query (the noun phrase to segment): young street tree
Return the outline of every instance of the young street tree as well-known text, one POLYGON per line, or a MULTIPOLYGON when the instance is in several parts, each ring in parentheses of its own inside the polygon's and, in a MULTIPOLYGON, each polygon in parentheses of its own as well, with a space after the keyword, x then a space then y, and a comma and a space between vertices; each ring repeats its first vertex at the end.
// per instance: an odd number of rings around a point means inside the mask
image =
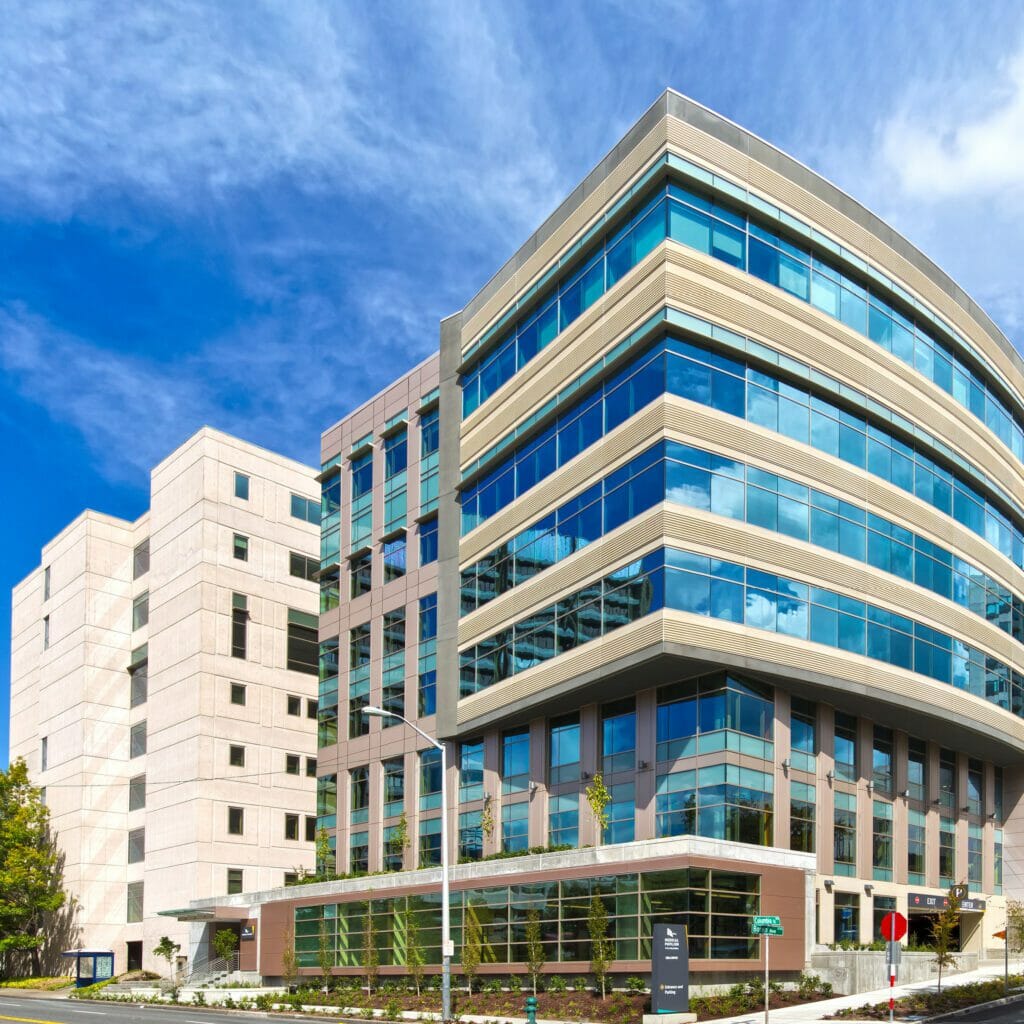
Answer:
POLYGON ((335 952, 327 926, 326 920, 321 919, 318 935, 318 961, 323 979, 323 988, 325 992, 330 988, 332 981, 332 969, 335 964, 335 952))
POLYGON ((213 947, 215 955, 220 959, 230 961, 234 956, 237 949, 239 940, 237 934, 230 928, 223 928, 215 933, 213 940, 213 947))
POLYGON ((954 965, 956 961, 952 949, 954 931, 958 926, 962 886, 950 886, 946 908, 932 921, 932 931, 935 954, 933 961, 938 969, 937 992, 941 992, 942 977, 943 969, 954 965))
POLYGON ((462 969, 468 992, 472 994, 474 982, 481 962, 482 952, 482 929, 474 906, 470 903, 466 908, 464 914, 464 935, 462 951, 462 969))
POLYGON ((406 966, 407 971, 414 983, 417 996, 420 996, 424 975, 425 957, 420 943, 416 911, 409 905, 414 897, 408 897, 403 921, 405 934, 406 966))
POLYGON ((40 790, 30 784, 25 762, 19 758, 5 771, 0 771, 0 962, 9 962, 11 954, 28 953, 32 960, 32 974, 38 976, 41 972, 40 952, 45 942, 47 917, 65 905, 60 855, 50 831, 48 810, 42 801, 40 790))
POLYGON ((366 975, 368 994, 372 995, 377 986, 379 970, 379 959, 370 901, 365 901, 365 922, 363 936, 362 967, 366 975))
POLYGON ((595 894, 592 898, 588 920, 588 930, 591 943, 591 970, 597 983, 600 987, 602 999, 605 999, 606 991, 607 974, 614 960, 613 945, 607 936, 608 926, 607 913, 602 898, 595 894))
POLYGON ((290 990, 296 985, 299 972, 298 958, 295 949, 295 931, 293 923, 289 923, 285 931, 283 939, 282 962, 282 977, 286 986, 290 990))
POLYGON ((530 909, 528 913, 525 933, 526 939, 526 959, 527 969, 531 979, 534 997, 537 995, 539 979, 546 962, 542 936, 540 913, 535 909, 530 909))
POLYGON ((167 936, 162 936, 160 942, 153 948, 153 954, 167 961, 170 980, 175 992, 177 989, 177 973, 175 969, 174 962, 175 958, 181 949, 180 944, 174 942, 167 936))

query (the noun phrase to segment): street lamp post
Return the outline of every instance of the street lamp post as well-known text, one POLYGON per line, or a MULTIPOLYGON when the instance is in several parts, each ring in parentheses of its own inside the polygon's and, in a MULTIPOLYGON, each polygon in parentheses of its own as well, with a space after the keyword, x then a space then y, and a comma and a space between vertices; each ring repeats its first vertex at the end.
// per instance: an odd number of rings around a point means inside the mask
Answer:
POLYGON ((441 829, 442 909, 442 1021, 446 1024, 452 1020, 451 1009, 451 961, 454 951, 450 928, 449 867, 447 777, 447 758, 445 745, 425 732, 402 715, 374 706, 362 707, 363 714, 373 717, 392 718, 403 722, 434 747, 440 751, 441 761, 441 802, 442 806, 441 829))

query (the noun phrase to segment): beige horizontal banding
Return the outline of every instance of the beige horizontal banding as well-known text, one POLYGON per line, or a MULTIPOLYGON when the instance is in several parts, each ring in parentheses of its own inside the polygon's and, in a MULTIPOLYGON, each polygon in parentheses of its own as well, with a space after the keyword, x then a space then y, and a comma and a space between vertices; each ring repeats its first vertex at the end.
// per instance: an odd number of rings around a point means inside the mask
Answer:
POLYGON ((964 641, 1020 671, 1024 671, 1024 648, 998 627, 948 600, 872 567, 797 540, 708 513, 667 504, 657 506, 541 576, 492 601, 474 615, 463 618, 459 625, 459 647, 480 641, 556 600, 560 596, 570 593, 662 543, 719 559, 736 562, 814 586, 821 586, 913 619, 964 641))
POLYGON ((576 677, 599 669, 626 656, 669 643, 705 651, 716 650, 783 670, 791 668, 849 683, 883 700, 927 704, 935 713, 1016 739, 1019 749, 1024 750, 1024 722, 994 704, 921 675, 893 668, 870 658, 832 650, 811 642, 667 609, 626 626, 567 654, 459 701, 457 719, 460 725, 495 711, 524 702, 576 677))
POLYGON ((603 210, 625 192, 635 177, 665 148, 758 192, 788 212, 839 241, 884 272, 942 316, 980 349, 1015 392, 1019 400, 1024 400, 1024 379, 1009 357, 968 312, 916 268, 870 232, 774 170, 750 158, 734 148, 673 117, 663 118, 590 196, 544 241, 511 279, 463 326, 463 349, 525 289, 580 235, 589 228, 603 210))
POLYGON ((722 414, 677 396, 665 395, 553 475, 465 537, 460 544, 460 566, 465 567, 519 533, 526 526, 599 479, 662 436, 688 444, 695 444, 853 502, 959 554, 1016 594, 1024 594, 1024 573, 977 535, 923 501, 897 487, 837 459, 754 424, 722 414))
POLYGON ((808 304, 705 255, 673 243, 665 243, 649 257, 606 321, 596 317, 562 342, 551 346, 539 357, 535 369, 487 406, 487 416, 462 436, 460 462, 466 466, 504 435, 512 424, 523 420, 579 375, 581 368, 590 366, 667 301, 674 306, 742 334, 816 368, 870 396, 911 421, 925 425, 929 431, 961 451, 972 464, 983 467, 1011 493, 1024 493, 1024 467, 974 415, 892 354, 808 304))

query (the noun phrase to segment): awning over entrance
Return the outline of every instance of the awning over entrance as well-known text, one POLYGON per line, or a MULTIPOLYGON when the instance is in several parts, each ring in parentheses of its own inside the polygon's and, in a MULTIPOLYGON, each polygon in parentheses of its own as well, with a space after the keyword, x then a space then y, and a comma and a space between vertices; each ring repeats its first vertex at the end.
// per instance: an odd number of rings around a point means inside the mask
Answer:
POLYGON ((249 920, 250 912, 249 908, 233 906, 226 907, 220 906, 212 907, 189 907, 162 911, 158 912, 158 916, 165 916, 174 918, 180 921, 210 922, 219 921, 228 921, 233 922, 249 920))

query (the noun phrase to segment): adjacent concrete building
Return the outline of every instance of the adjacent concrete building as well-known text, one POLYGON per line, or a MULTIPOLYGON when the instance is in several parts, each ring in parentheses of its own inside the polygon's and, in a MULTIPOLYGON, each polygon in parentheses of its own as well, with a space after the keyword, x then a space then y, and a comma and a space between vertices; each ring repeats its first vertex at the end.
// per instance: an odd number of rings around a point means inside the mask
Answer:
POLYGON ((205 427, 152 470, 150 510, 133 523, 87 510, 43 548, 41 563, 13 593, 11 758, 24 757, 34 782, 43 787, 65 862, 65 880, 77 903, 77 943, 86 948, 114 950, 116 969, 159 966, 150 952, 165 933, 182 945, 182 959, 205 960, 209 935, 200 928, 191 944, 187 927, 157 914, 195 900, 279 884, 314 862, 316 743, 317 584, 320 498, 313 469, 205 427))

